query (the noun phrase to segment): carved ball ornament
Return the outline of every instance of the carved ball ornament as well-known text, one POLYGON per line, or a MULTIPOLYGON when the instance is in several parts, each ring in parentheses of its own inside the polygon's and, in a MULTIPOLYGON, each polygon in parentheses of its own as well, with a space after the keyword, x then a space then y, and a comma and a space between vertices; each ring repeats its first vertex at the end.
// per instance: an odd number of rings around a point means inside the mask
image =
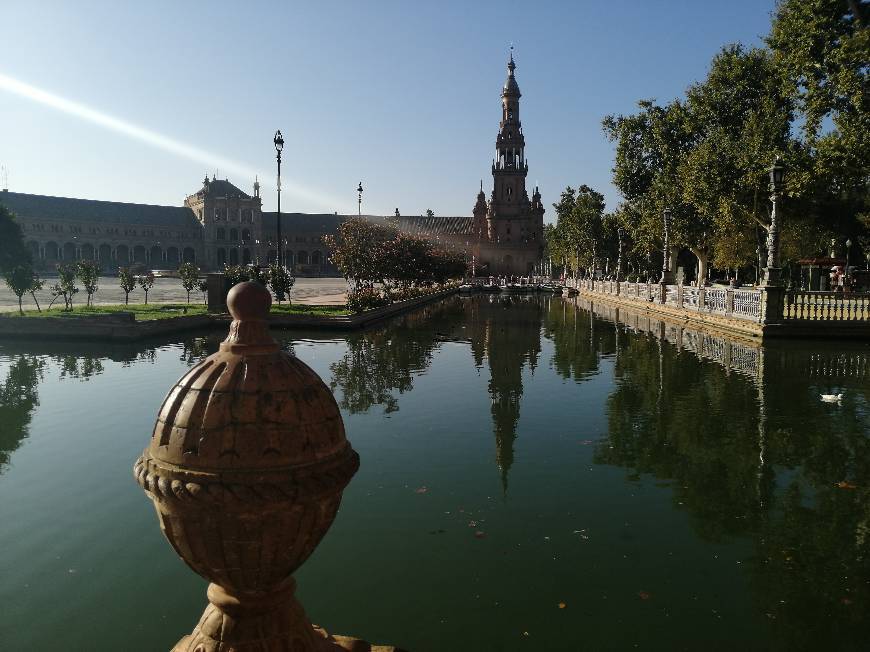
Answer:
POLYGON ((150 443, 134 466, 135 477, 155 506, 163 533, 180 557, 197 573, 209 580, 209 603, 197 628, 174 647, 177 652, 235 652, 283 650, 323 650, 323 639, 310 624, 293 593, 295 585, 292 575, 319 544, 336 515, 344 488, 359 467, 359 457, 347 441, 340 412, 331 391, 311 368, 279 347, 267 330, 271 296, 260 284, 249 282, 234 286, 226 299, 233 320, 228 336, 218 351, 194 367, 172 388, 161 407, 150 443))

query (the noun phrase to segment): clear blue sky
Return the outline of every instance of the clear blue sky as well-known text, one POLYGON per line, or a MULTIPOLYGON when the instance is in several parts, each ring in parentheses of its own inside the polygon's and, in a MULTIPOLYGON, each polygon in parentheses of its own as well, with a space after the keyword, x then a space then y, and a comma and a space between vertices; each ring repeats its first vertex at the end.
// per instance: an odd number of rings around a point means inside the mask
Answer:
POLYGON ((620 198, 610 183, 613 150, 599 127, 604 114, 631 112, 640 97, 668 101, 704 75, 711 56, 726 42, 756 45, 768 30, 773 0, 714 2, 648 0, 539 2, 329 2, 188 2, 153 0, 146 2, 2 0, 0 15, 4 39, 0 64, 0 163, 8 167, 10 191, 176 205, 215 170, 250 193, 254 173, 260 173, 266 209, 274 210, 275 167, 272 134, 279 127, 285 136, 283 210, 355 212, 357 182, 365 185, 363 212, 419 214, 431 207, 439 215, 470 215, 481 177, 488 188, 509 43, 514 42, 531 187, 538 180, 551 221, 553 203, 564 186, 585 183, 603 191, 611 208, 620 198))

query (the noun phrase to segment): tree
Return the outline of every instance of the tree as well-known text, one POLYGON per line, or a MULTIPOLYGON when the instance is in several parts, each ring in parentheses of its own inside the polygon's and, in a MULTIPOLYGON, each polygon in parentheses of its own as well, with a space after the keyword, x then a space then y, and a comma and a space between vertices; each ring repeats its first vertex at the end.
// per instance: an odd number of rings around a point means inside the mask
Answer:
MULTIPOLYGON (((19 265, 3 271, 3 276, 6 283, 10 290, 18 297, 19 311, 23 315, 22 298, 23 294, 30 292, 35 297, 35 291, 41 288, 43 283, 30 264, 25 265, 19 265)), ((37 307, 39 310, 39 305, 37 301, 37 307)))
POLYGON ((121 288, 125 293, 125 305, 129 305, 129 293, 134 290, 136 286, 136 278, 132 271, 129 267, 120 267, 118 274, 119 281, 121 288))
POLYGON ((385 266, 388 262, 384 252, 384 243, 394 238, 396 234, 395 229, 359 218, 355 218, 342 223, 336 235, 324 236, 323 241, 331 252, 331 259, 347 281, 352 284, 352 292, 362 288, 373 289, 376 283, 383 282, 385 275, 385 266))
POLYGON ((14 214, 0 203, 0 274, 17 266, 31 264, 31 257, 24 244, 22 228, 14 219, 14 214))
POLYGON ((285 299, 289 300, 290 291, 295 283, 295 279, 287 268, 276 263, 269 265, 269 284, 276 299, 279 304, 285 299))
POLYGON ((56 286, 65 302, 65 310, 72 310, 73 304, 73 297, 80 289, 75 285, 76 277, 76 266, 72 264, 58 264, 57 268, 59 280, 56 286))
POLYGON ((178 269, 178 274, 182 284, 183 289, 185 289, 187 296, 187 303, 190 304, 190 292, 197 287, 199 280, 199 269, 193 263, 185 262, 178 269))
POLYGON ((76 276, 82 283, 87 294, 86 306, 92 306, 92 297, 98 288, 98 281, 100 270, 99 266, 93 261, 81 260, 76 265, 76 276))
POLYGON ((868 93, 867 66, 870 59, 870 32, 867 28, 870 15, 870 4, 865 0, 781 0, 775 8, 771 31, 766 40, 772 51, 775 64, 784 77, 785 86, 803 119, 801 129, 804 141, 815 159, 814 173, 826 179, 836 190, 866 196, 866 186, 870 165, 870 97, 868 93))
POLYGON ((155 277, 152 271, 149 271, 145 274, 143 274, 138 277, 138 283, 143 290, 145 294, 145 305, 149 304, 148 303, 148 294, 155 282, 155 277))

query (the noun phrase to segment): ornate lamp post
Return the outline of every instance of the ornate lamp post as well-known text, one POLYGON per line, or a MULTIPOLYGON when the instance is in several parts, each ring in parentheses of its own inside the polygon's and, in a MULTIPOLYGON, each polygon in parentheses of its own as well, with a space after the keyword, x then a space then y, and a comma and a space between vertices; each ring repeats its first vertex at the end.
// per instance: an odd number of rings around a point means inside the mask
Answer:
POLYGON ((777 210, 777 203, 783 186, 785 167, 778 155, 770 170, 770 198, 772 205, 771 220, 766 241, 767 249, 767 265, 765 269, 764 280, 764 285, 779 285, 781 271, 778 265, 779 255, 779 232, 777 210))
POLYGON ((258 283, 246 282, 231 288, 226 304, 234 320, 220 349, 189 371, 170 391, 159 412, 151 441, 134 466, 134 476, 153 502, 165 537, 192 570, 211 581, 207 593, 209 603, 197 627, 174 646, 173 652, 256 652, 284 650, 322 652, 328 648, 323 633, 312 626, 294 595, 295 583, 292 575, 312 553, 335 519, 344 489, 359 467, 359 458, 346 439, 341 415, 331 391, 311 368, 281 348, 269 334, 268 319, 272 296, 258 283))
POLYGON ((663 213, 664 237, 662 275, 660 280, 660 284, 665 285, 673 284, 673 273, 671 269, 670 244, 670 224, 672 216, 672 212, 670 208, 666 208, 663 213))
POLYGON ((361 199, 363 191, 363 186, 362 188, 361 180, 360 182, 357 189, 358 195, 358 216, 361 216, 361 199))
POLYGON ((618 244, 618 248, 617 269, 616 271, 617 281, 622 281, 623 261, 623 239, 624 233, 622 227, 617 228, 618 244))
POLYGON ((281 234, 281 207, 280 203, 281 193, 281 154, 283 149, 284 143, 283 137, 279 129, 275 134, 273 141, 277 155, 277 210, 277 226, 276 230, 277 242, 277 265, 283 266, 283 246, 281 234))

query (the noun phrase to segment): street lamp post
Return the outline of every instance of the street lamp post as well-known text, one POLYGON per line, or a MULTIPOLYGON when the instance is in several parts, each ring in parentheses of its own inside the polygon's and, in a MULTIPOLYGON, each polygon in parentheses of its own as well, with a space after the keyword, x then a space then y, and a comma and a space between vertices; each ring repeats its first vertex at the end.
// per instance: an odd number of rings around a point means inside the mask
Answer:
POLYGON ((672 214, 671 208, 666 208, 663 213, 664 239, 663 256, 662 275, 660 280, 660 284, 665 285, 673 284, 673 272, 670 263, 670 225, 672 214))
POLYGON ((358 216, 361 216, 361 199, 363 191, 363 186, 362 188, 361 180, 360 182, 357 189, 358 195, 358 216))
POLYGON ((273 140, 277 155, 277 220, 276 237, 277 241, 276 248, 276 255, 277 263, 279 267, 283 266, 283 260, 281 228, 281 207, 280 203, 281 193, 281 155, 284 145, 284 141, 280 130, 277 130, 273 140))
POLYGON ((778 265, 779 255, 779 232, 777 210, 777 203, 782 190, 785 171, 785 167, 782 163, 781 159, 778 155, 770 170, 770 199, 772 204, 771 219, 767 237, 767 264, 765 272, 764 282, 767 286, 779 284, 781 271, 778 265))

